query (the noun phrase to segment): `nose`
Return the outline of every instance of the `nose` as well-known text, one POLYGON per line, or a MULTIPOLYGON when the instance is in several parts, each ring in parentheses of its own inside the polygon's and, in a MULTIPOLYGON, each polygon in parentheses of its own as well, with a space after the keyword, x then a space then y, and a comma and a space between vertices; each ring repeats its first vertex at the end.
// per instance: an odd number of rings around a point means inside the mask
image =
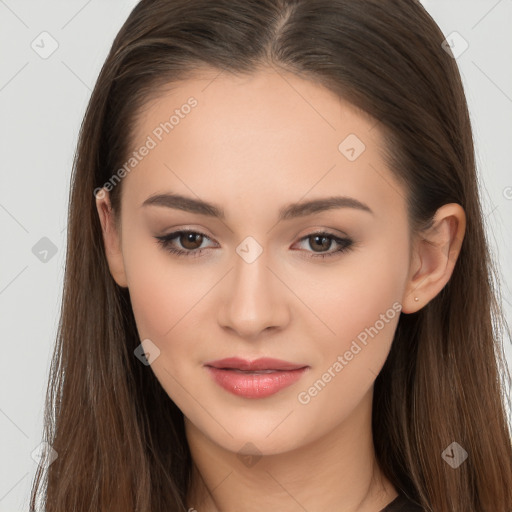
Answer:
POLYGON ((290 298, 293 294, 289 291, 285 283, 286 279, 279 276, 279 271, 269 261, 268 254, 264 251, 255 261, 249 262, 236 254, 233 261, 234 267, 223 282, 222 295, 218 312, 218 321, 220 326, 242 338, 253 341, 260 337, 262 332, 267 331, 284 329, 290 321, 290 298))

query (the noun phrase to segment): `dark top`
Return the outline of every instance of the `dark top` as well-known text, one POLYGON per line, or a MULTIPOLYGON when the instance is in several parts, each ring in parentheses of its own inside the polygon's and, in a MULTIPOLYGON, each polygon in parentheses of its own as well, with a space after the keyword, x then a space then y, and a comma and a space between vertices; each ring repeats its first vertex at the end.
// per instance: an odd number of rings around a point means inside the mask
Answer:
POLYGON ((424 512, 422 508, 412 502, 402 494, 399 494, 396 498, 383 509, 382 508, 381 512, 424 512))

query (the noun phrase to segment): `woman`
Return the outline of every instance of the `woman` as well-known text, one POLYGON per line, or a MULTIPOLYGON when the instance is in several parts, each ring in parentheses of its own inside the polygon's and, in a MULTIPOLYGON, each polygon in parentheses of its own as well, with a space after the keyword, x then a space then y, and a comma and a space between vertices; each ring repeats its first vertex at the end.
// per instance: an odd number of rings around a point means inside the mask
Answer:
POLYGON ((485 237, 478 193, 471 128, 460 75, 439 28, 416 0, 335 0, 141 0, 115 39, 94 90, 82 126, 72 181, 63 308, 47 402, 46 439, 58 456, 48 467, 46 489, 41 493, 41 468, 34 483, 31 510, 40 491, 46 511, 179 511, 327 510, 344 512, 467 511, 512 511, 512 451, 504 397, 506 367, 499 351, 504 323, 491 281, 493 269, 485 237))

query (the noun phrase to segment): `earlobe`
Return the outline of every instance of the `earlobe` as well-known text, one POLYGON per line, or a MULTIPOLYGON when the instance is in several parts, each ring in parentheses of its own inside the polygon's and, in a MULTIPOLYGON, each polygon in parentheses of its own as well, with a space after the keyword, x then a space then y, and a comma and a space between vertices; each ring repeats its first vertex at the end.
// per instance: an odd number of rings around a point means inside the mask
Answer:
POLYGON ((102 229, 103 239, 106 257, 111 275, 118 285, 122 287, 127 287, 126 273, 124 267, 124 261, 122 255, 120 235, 115 221, 114 212, 111 206, 109 192, 103 189, 96 196, 96 205, 102 229))
POLYGON ((432 226, 425 231, 419 234, 413 249, 413 257, 408 280, 402 303, 402 312, 407 313, 414 313, 421 309, 441 291, 449 280, 453 272, 461 248, 466 226, 466 219, 464 210, 459 204, 451 203, 439 208, 434 217, 432 226))

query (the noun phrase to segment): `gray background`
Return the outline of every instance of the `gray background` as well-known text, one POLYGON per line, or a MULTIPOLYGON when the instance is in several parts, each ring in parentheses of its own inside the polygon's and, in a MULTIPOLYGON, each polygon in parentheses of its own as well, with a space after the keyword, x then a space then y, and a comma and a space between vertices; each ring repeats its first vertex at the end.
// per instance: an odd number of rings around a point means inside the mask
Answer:
MULTIPOLYGON (((0 256, 0 298, 2 349, 0 360, 0 512, 27 510, 29 490, 37 466, 31 455, 41 441, 43 406, 50 358, 58 324, 66 240, 66 220, 70 173, 79 126, 94 83, 115 35, 137 1, 64 0, 58 1, 0 0, 0 51, 2 65, 0 69, 0 166, 0 226, 2 237, 0 256), (57 44, 56 50, 50 56, 45 55, 57 44)), ((510 254, 512 246, 512 180, 510 147, 512 140, 512 0, 488 1, 424 0, 424 4, 447 36, 455 31, 461 34, 450 37, 458 56, 457 61, 462 74, 472 118, 488 236, 501 272, 504 307, 510 322, 512 269, 510 254)), ((512 366, 511 340, 506 340, 507 358, 512 366)))

